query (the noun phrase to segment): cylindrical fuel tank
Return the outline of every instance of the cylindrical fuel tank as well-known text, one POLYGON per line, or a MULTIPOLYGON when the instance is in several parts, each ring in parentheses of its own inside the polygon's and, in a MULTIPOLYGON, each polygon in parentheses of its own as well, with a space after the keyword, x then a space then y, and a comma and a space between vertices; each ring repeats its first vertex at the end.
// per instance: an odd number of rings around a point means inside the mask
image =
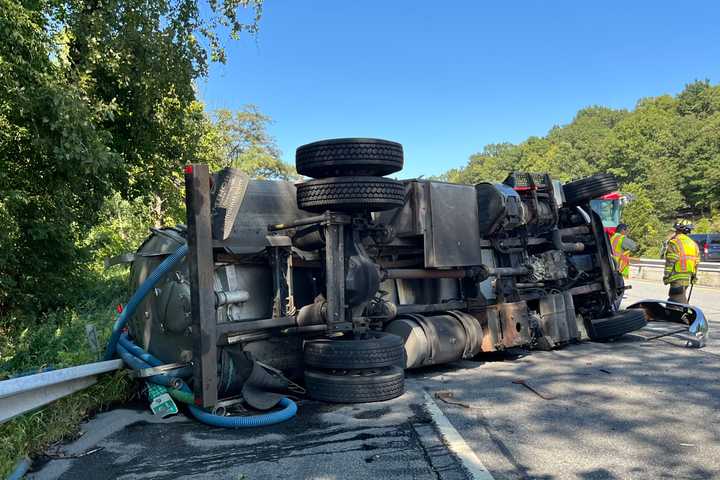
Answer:
POLYGON ((482 329, 478 320, 474 317, 466 313, 458 311, 449 311, 435 314, 409 314, 400 316, 386 326, 385 331, 398 335, 404 340, 406 356, 405 368, 410 369, 424 366, 442 364, 465 358, 471 358, 480 352, 482 339, 482 329))

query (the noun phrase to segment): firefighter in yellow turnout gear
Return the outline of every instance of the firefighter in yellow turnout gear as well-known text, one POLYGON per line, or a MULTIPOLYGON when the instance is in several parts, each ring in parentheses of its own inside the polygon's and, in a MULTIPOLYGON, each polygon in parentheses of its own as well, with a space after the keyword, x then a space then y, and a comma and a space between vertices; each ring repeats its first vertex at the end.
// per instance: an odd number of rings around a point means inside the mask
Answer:
POLYGON ((617 271, 621 273, 624 278, 628 278, 629 276, 630 256, 631 252, 636 251, 638 246, 634 241, 627 236, 627 225, 621 223, 617 226, 616 233, 612 235, 610 240, 613 258, 617 267, 617 271))
POLYGON ((688 286, 695 281, 700 252, 699 247, 688 235, 692 230, 693 226, 688 220, 680 220, 674 224, 675 233, 668 241, 665 256, 666 261, 663 280, 665 285, 670 285, 669 289, 668 300, 683 303, 687 303, 686 291, 688 286))

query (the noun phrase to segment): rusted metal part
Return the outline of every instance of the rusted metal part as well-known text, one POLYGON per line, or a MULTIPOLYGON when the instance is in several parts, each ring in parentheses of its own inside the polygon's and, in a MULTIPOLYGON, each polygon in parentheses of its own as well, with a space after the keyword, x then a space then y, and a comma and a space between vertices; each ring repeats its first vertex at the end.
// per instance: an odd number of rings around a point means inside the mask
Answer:
POLYGON ((492 352, 504 348, 501 341, 502 337, 502 333, 500 325, 499 314, 494 305, 481 312, 474 313, 475 317, 479 319, 483 330, 483 336, 481 344, 481 350, 484 352, 492 352))
POLYGON ((686 341, 686 347, 699 348, 704 347, 709 334, 709 326, 704 313, 701 309, 695 306, 664 300, 655 300, 649 299, 637 302, 627 307, 628 309, 639 308, 643 310, 647 321, 662 321, 678 323, 689 325, 686 329, 676 331, 649 338, 645 338, 648 340, 681 333, 686 333, 689 335, 683 337, 686 341))
POLYGON ((539 397, 545 400, 552 400, 558 397, 544 393, 539 390, 528 383, 523 379, 517 379, 512 381, 513 384, 517 384, 523 386, 535 394, 539 397))
POLYGON ((454 400, 454 396, 453 392, 447 391, 439 391, 434 393, 434 397, 448 404, 458 406, 467 409, 477 408, 465 403, 460 402, 456 400, 454 400))
POLYGON ((530 317, 526 302, 513 302, 487 306, 484 311, 472 314, 480 321, 482 332, 481 351, 486 352, 492 352, 530 344, 532 340, 530 325, 530 317))
POLYGON ((500 320, 500 325, 502 333, 502 345, 506 348, 514 347, 529 344, 531 341, 529 314, 526 302, 514 302, 510 303, 499 304, 498 308, 500 320))

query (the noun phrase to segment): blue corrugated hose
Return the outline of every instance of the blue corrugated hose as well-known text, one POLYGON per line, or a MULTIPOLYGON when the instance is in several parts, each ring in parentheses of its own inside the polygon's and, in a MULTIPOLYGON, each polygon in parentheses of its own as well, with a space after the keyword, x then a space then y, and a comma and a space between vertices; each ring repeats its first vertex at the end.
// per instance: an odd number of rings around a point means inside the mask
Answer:
MULTIPOLYGON (((116 321, 108 344, 105 356, 106 360, 112 359, 117 351, 125 363, 134 369, 141 369, 159 366, 163 364, 161 360, 147 352, 132 342, 122 331, 128 320, 132 316, 142 300, 154 287, 162 277, 170 271, 188 252, 188 248, 186 244, 180 247, 157 267, 140 286, 133 295, 116 321)), ((283 397, 279 403, 283 410, 247 417, 228 417, 211 414, 191 404, 187 405, 192 414, 200 421, 209 425, 228 428, 257 427, 271 425, 285 421, 293 417, 297 411, 297 405, 291 400, 283 397)), ((166 386, 170 386, 178 380, 165 374, 160 374, 148 378, 148 381, 166 386)), ((188 386, 183 381, 180 390, 188 395, 192 393, 188 386)))
POLYGON ((21 480, 27 472, 31 465, 31 460, 27 457, 25 457, 16 464, 15 468, 7 478, 6 480, 21 480))
MULTIPOLYGON (((205 411, 193 405, 188 404, 188 408, 195 418, 204 423, 213 426, 228 428, 237 428, 266 426, 283 422, 295 416, 297 409, 297 405, 291 400, 287 398, 282 398, 279 405, 284 408, 278 411, 246 417, 230 417, 215 415, 205 411)), ((117 351, 124 352, 121 357, 131 368, 136 369, 151 368, 151 364, 134 355, 121 344, 117 351)), ((155 357, 143 351, 145 356, 156 366, 162 363, 155 357)), ((180 390, 187 393, 191 393, 189 387, 183 382, 180 390)), ((132 343, 125 335, 121 337, 123 344, 132 343)), ((131 350, 143 350, 133 344, 135 348, 131 350)), ((150 377, 153 382, 155 377, 150 377)))
POLYGON ((132 296, 114 324, 110 339, 107 348, 105 356, 105 360, 110 360, 115 357, 115 352, 119 337, 128 320, 133 314, 143 299, 155 286, 162 277, 167 273, 187 254, 188 250, 187 244, 183 244, 173 253, 164 260, 147 278, 140 286, 132 296))

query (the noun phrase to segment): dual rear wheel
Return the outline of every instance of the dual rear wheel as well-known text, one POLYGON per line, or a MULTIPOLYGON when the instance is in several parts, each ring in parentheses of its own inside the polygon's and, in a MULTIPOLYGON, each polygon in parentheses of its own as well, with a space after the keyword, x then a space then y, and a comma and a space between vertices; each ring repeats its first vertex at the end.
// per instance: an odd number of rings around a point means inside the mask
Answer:
POLYGON ((370 331, 362 338, 357 338, 349 334, 336 338, 315 339, 306 341, 304 349, 305 371, 305 382, 308 393, 313 399, 334 403, 365 403, 389 400, 400 396, 405 392, 404 379, 404 347, 401 337, 387 333, 370 331))
POLYGON ((298 147, 296 154, 296 169, 300 174, 315 178, 297 185, 297 204, 300 209, 320 213, 328 210, 349 213, 381 211, 397 208, 403 205, 405 196, 405 187, 403 183, 383 176, 401 171, 404 161, 402 144, 381 139, 349 138, 320 141, 298 147))

